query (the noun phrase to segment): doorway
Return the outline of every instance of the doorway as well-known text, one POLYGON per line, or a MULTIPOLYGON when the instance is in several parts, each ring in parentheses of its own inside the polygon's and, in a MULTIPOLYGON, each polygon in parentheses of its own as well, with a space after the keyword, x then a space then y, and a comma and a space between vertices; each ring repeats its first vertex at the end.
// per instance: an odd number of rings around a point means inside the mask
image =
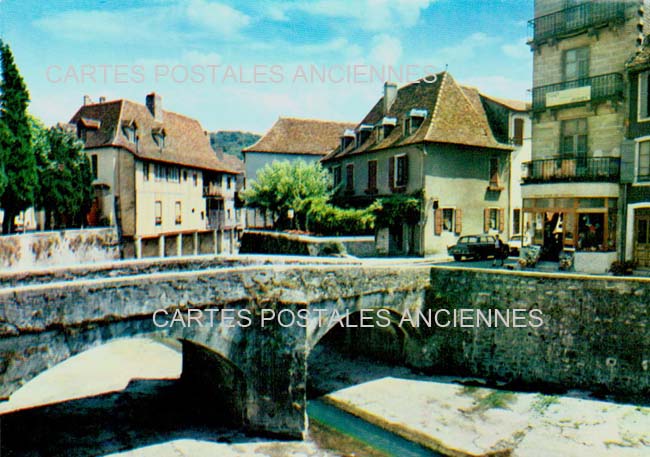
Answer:
POLYGON ((634 259, 637 263, 639 267, 650 267, 650 209, 635 210, 634 231, 634 259))

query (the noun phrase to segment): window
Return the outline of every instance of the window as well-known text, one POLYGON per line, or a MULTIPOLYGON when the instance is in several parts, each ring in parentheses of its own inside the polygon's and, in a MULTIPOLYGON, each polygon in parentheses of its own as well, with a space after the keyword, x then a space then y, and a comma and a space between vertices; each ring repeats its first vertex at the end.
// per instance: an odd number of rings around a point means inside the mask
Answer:
POLYGON ((349 164, 347 165, 346 166, 346 191, 350 192, 354 191, 354 166, 353 164, 349 164))
POLYGON ((229 176, 227 178, 227 189, 231 189, 232 187, 232 178, 233 177, 229 176))
POLYGON ((394 157, 395 163, 395 187, 403 187, 407 185, 408 181, 408 158, 406 154, 394 157))
POLYGON ((516 118, 514 121, 514 133, 512 142, 516 145, 522 145, 524 137, 524 120, 520 118, 516 118))
POLYGON ((143 173, 143 180, 145 181, 149 181, 150 167, 149 163, 145 162, 144 161, 142 165, 143 173))
POLYGON ((503 232, 505 227, 504 208, 485 208, 484 213, 484 232, 494 231, 503 232))
POLYGON ((568 120, 562 121, 561 152, 561 154, 565 156, 586 158, 588 146, 588 128, 587 119, 583 118, 578 119, 568 120))
POLYGON ((196 187, 198 184, 198 176, 196 172, 194 173, 193 174, 193 185, 196 187))
POLYGON ((367 189, 370 191, 377 191, 377 160, 368 160, 368 182, 367 189))
POLYGON ((175 223, 176 225, 180 225, 182 223, 182 219, 181 202, 176 200, 175 205, 175 223))
POLYGON ((434 210, 434 234, 439 236, 444 232, 454 233, 459 236, 462 231, 462 210, 454 208, 438 208, 434 210))
POLYGON ((158 132, 156 133, 152 133, 152 136, 155 144, 161 149, 163 149, 165 144, 165 137, 164 133, 158 132))
POLYGON ((136 139, 136 129, 134 125, 128 125, 123 127, 123 133, 125 137, 126 137, 128 141, 135 143, 136 139))
POLYGON ((178 167, 169 167, 167 173, 167 177, 168 181, 173 182, 180 182, 180 171, 178 167))
POLYGON ((583 47, 568 50, 564 52, 564 81, 571 81, 589 77, 589 47, 583 47))
POLYGON ((517 234, 521 233, 521 209, 515 209, 513 210, 512 223, 512 232, 513 234, 517 234))
POLYGON ((155 176, 155 180, 158 182, 163 181, 167 179, 167 167, 164 165, 159 164, 155 164, 154 171, 155 176))
POLYGON ((499 157, 491 157, 489 164, 489 185, 490 189, 495 189, 495 190, 500 188, 499 169, 499 157))
POLYGON ((638 162, 637 173, 637 181, 650 181, 650 141, 639 142, 638 162))
POLYGON ((333 176, 333 184, 335 188, 341 184, 342 179, 341 166, 337 166, 332 168, 333 176))
POLYGON ((450 208, 442 208, 442 230, 448 232, 454 232, 454 209, 450 208))
POLYGON ((184 170, 183 173, 183 181, 185 181, 185 183, 188 179, 188 174, 186 170, 184 170))
POLYGON ((638 120, 650 120, 650 71, 639 73, 638 80, 638 120))
POLYGON ((155 225, 159 227, 162 223, 162 202, 160 201, 156 201, 155 204, 155 225))
POLYGON ((92 154, 94 155, 91 155, 91 168, 93 180, 98 178, 98 157, 96 154, 92 154))

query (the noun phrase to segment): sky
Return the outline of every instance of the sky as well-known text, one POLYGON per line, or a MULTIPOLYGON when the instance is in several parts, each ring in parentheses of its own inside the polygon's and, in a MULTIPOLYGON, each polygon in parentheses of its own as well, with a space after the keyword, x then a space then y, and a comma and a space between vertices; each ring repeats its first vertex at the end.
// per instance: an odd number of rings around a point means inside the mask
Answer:
POLYGON ((263 133, 281 116, 359 122, 381 96, 386 78, 403 85, 426 75, 447 69, 458 82, 480 88, 486 95, 528 100, 532 77, 532 54, 526 43, 528 32, 527 21, 533 17, 533 0, 147 0, 0 0, 0 38, 9 44, 30 92, 30 112, 49 125, 69 120, 82 103, 84 94, 95 100, 124 98, 143 103, 147 94, 154 91, 162 96, 164 108, 198 119, 206 130, 239 130, 263 133))

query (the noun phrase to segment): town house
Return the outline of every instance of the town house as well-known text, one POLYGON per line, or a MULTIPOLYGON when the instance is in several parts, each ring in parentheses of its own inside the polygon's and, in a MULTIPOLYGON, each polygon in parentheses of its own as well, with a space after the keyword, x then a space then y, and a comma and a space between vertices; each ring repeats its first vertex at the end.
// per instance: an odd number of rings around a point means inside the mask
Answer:
POLYGON ((163 110, 161 97, 153 92, 147 96, 145 105, 126 100, 105 101, 102 97, 97 104, 85 96, 84 104, 71 119, 90 159, 94 176, 95 200, 90 217, 92 224, 117 226, 122 242, 123 257, 167 256, 234 251, 238 232, 242 228, 237 221, 234 204, 237 171, 230 163, 220 160, 210 146, 209 140, 198 121, 176 113, 163 110))
MULTIPOLYGON (((246 183, 249 183, 256 180, 258 172, 266 165, 279 161, 287 161, 291 162, 300 160, 309 163, 318 161, 337 146, 342 130, 355 128, 353 123, 338 122, 312 119, 305 119, 286 117, 280 117, 266 134, 261 137, 256 143, 242 150, 244 158, 246 183)), ((271 227, 273 223, 271 217, 263 214, 258 210, 248 209, 246 215, 246 227, 271 227)))
POLYGON ((395 255, 415 254, 420 255, 445 254, 447 246, 455 243, 461 234, 508 233, 510 222, 511 153, 524 143, 524 124, 512 113, 519 113, 523 121, 527 117, 525 105, 521 104, 515 110, 502 101, 488 100, 475 89, 459 85, 449 73, 445 72, 399 88, 393 83, 385 83, 383 96, 356 127, 342 132, 339 146, 324 158, 323 162, 333 175, 337 203, 346 206, 367 206, 378 198, 399 194, 413 196, 421 202, 420 218, 415 224, 403 221, 390 227, 377 227, 377 248, 379 252, 395 255), (500 142, 495 136, 493 129, 501 131, 500 142), (490 119, 485 111, 488 104, 492 109, 490 119))

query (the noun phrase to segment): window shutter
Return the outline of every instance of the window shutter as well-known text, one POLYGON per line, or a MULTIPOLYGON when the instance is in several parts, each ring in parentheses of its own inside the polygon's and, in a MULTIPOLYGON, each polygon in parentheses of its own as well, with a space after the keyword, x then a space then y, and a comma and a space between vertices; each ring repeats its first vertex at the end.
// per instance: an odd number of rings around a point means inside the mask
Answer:
POLYGON ((394 157, 390 157, 389 160, 389 168, 388 179, 389 189, 392 191, 394 189, 394 185, 395 179, 394 180, 395 170, 395 162, 394 157))
POLYGON ((505 212, 503 208, 500 208, 499 211, 499 232, 503 232, 505 227, 505 216, 504 218, 505 212))
POLYGON ((403 185, 407 186, 409 179, 409 157, 410 156, 406 155, 403 158, 404 169, 403 172, 403 185))
POLYGON ((621 149, 620 179, 623 184, 634 183, 635 171, 634 169, 635 165, 636 143, 632 140, 626 140, 622 142, 621 149))
POLYGON ((442 208, 439 208, 435 210, 435 235, 441 235, 442 231, 443 223, 443 212, 442 208))
POLYGON ((484 211, 484 231, 486 234, 489 230, 489 224, 490 210, 489 208, 485 208, 484 211))
POLYGON ((455 214, 455 233, 459 236, 462 232, 462 209, 456 209, 455 214))
POLYGON ((639 74, 639 86, 638 84, 640 94, 639 97, 639 107, 638 118, 646 118, 648 115, 648 72, 644 72, 639 74))
POLYGON ((518 118, 514 120, 514 137, 513 141, 515 145, 521 145, 523 144, 524 132, 524 120, 519 118, 518 118))

